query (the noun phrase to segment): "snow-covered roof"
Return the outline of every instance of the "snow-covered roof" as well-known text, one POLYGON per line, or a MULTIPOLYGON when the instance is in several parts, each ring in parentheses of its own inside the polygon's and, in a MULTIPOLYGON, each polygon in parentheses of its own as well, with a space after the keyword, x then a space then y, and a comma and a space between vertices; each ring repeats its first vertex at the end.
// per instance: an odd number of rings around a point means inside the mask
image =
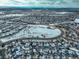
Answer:
POLYGON ((74 20, 75 23, 79 23, 79 18, 78 18, 74 20))

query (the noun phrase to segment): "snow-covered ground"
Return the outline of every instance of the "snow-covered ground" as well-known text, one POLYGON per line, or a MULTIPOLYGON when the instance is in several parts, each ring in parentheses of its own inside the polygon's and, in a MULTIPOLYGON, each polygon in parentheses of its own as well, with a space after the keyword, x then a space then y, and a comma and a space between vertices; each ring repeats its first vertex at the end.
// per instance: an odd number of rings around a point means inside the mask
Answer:
POLYGON ((57 37, 61 35, 61 31, 59 29, 55 28, 48 28, 48 26, 44 25, 27 25, 27 27, 23 29, 23 30, 16 34, 11 36, 6 37, 1 39, 2 42, 6 42, 12 40, 19 38, 24 38, 22 37, 31 38, 38 38, 36 37, 41 38, 53 38, 57 37))

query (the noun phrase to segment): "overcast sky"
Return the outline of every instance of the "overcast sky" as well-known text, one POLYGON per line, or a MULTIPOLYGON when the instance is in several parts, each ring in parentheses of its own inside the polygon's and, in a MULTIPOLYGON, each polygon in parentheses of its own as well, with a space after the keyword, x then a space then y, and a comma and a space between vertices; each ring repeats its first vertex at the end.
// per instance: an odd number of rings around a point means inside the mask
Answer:
POLYGON ((21 6, 28 7, 50 7, 55 8, 53 7, 60 8, 64 7, 75 8, 79 8, 79 0, 0 0, 0 6, 14 6, 23 7, 21 6))

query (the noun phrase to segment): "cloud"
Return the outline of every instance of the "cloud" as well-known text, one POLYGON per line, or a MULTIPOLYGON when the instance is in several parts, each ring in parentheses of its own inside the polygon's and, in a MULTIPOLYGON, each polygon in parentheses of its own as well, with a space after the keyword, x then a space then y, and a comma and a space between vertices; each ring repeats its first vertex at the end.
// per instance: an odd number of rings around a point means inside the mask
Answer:
POLYGON ((27 6, 29 7, 32 6, 36 7, 34 6, 41 7, 39 6, 46 7, 78 7, 79 3, 79 0, 74 0, 76 1, 72 0, 0 0, 0 6, 20 6, 18 7, 22 6, 20 7, 24 6, 28 7, 27 6))

